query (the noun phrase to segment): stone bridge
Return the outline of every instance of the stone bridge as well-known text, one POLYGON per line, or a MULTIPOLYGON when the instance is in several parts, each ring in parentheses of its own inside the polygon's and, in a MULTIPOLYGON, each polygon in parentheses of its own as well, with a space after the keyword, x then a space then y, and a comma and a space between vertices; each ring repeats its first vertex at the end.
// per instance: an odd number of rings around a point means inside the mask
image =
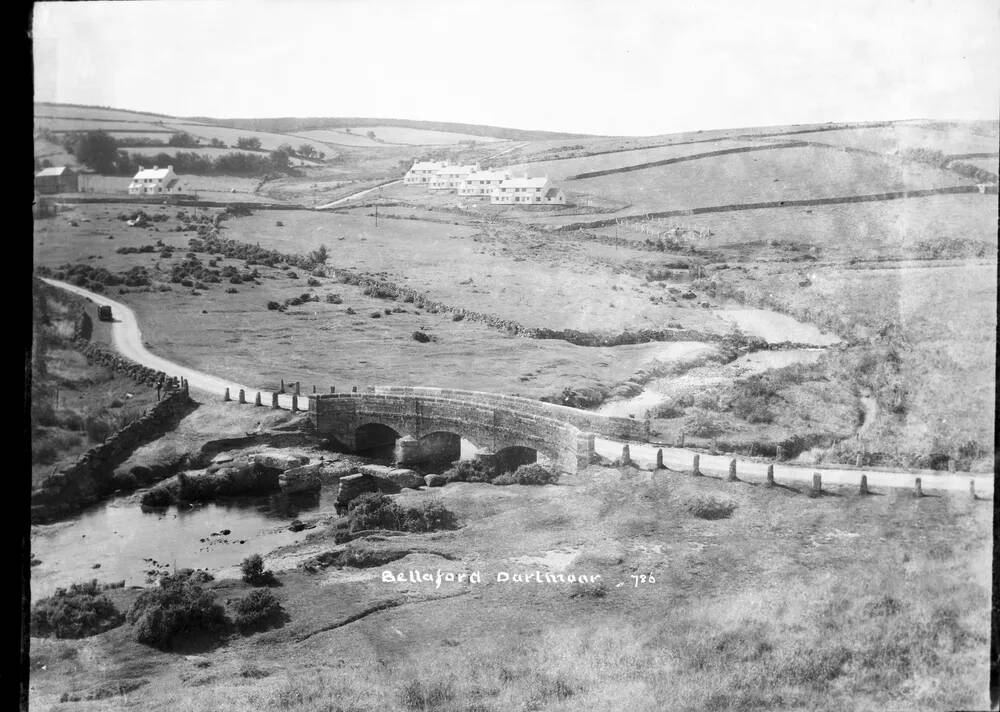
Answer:
POLYGON ((312 395, 308 398, 310 419, 317 431, 332 438, 349 450, 361 452, 392 448, 398 464, 414 464, 422 462, 449 463, 460 458, 462 438, 479 450, 478 457, 498 459, 508 467, 535 461, 538 454, 544 455, 559 472, 571 474, 587 466, 594 451, 594 434, 621 440, 646 440, 648 435, 648 424, 633 419, 607 416, 530 399, 482 392, 421 387, 369 387, 360 392, 312 395))

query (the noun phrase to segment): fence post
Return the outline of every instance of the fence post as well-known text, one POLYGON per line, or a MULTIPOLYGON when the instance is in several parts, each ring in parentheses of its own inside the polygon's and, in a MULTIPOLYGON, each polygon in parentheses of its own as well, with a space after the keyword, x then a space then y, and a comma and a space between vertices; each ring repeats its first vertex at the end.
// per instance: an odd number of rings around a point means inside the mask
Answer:
POLYGON ((238 395, 238 402, 241 404, 246 404, 246 398, 244 389, 240 389, 238 395))
POLYGON ((862 467, 863 465, 863 457, 861 453, 857 453, 856 458, 856 467, 862 467))
POLYGON ((693 459, 692 474, 696 476, 702 475, 700 468, 700 454, 694 454, 693 459))
POLYGON ((659 470, 660 469, 664 469, 663 458, 663 450, 658 448, 656 455, 655 469, 659 470))
POLYGON ((261 394, 259 391, 256 394, 254 403, 255 407, 258 407, 262 405, 261 394))
POLYGON ((227 387, 224 394, 224 399, 223 397, 224 402, 228 402, 231 401, 230 392, 229 388, 227 387))
POLYGON ((729 464, 729 471, 727 481, 737 481, 736 466, 736 458, 732 458, 729 464))
POLYGON ((773 464, 768 464, 767 468, 765 480, 765 487, 774 487, 774 471, 773 464))
POLYGON ((973 501, 977 499, 975 488, 975 480, 970 478, 969 486, 969 490, 970 496, 973 501))
POLYGON ((280 382, 280 384, 279 393, 284 394, 285 392, 285 386, 283 378, 282 378, 280 382))
POLYGON ((922 488, 922 482, 920 477, 916 477, 914 484, 914 497, 923 497, 922 488))
POLYGON ((813 480, 811 494, 812 497, 819 496, 822 492, 822 486, 821 477, 820 473, 813 473, 813 480))
POLYGON ((867 475, 862 475, 860 480, 859 493, 861 495, 865 495, 869 494, 868 486, 867 475))
POLYGON ((299 395, 301 394, 300 389, 301 383, 298 381, 296 381, 295 386, 295 390, 294 395, 298 396, 299 395))
POLYGON ((352 386, 352 393, 357 393, 357 386, 352 386))
POLYGON ((333 394, 335 393, 335 388, 334 386, 330 386, 330 393, 333 394))
POLYGON ((784 461, 784 449, 782 445, 777 445, 776 448, 775 461, 784 461))
POLYGON ((680 441, 679 445, 682 449, 685 445, 685 433, 682 431, 680 434, 680 441))
POLYGON ((271 406, 274 410, 279 408, 278 393, 274 392, 271 395, 271 406))
POLYGON ((292 396, 292 401, 291 410, 294 414, 298 409, 298 396, 294 394, 292 396))

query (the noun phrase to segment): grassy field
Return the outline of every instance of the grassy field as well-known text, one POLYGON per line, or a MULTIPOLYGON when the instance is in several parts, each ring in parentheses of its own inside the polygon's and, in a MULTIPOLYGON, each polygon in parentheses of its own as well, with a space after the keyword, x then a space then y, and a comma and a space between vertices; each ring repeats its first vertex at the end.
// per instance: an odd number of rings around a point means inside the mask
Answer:
POLYGON ((263 150, 269 151, 277 149, 281 144, 290 144, 296 149, 303 144, 310 144, 316 152, 330 153, 330 147, 319 141, 305 139, 292 135, 234 129, 226 127, 189 123, 178 121, 168 122, 165 127, 179 132, 183 131, 206 141, 216 138, 224 142, 229 146, 235 147, 239 138, 246 137, 259 139, 263 150))
POLYGON ((45 129, 58 133, 73 131, 104 131, 112 134, 117 131, 132 132, 141 132, 159 137, 168 138, 171 132, 170 127, 158 123, 137 121, 96 120, 84 118, 47 118, 36 114, 34 120, 36 129, 45 129))
POLYGON ((56 118, 64 118, 102 120, 144 121, 158 122, 170 118, 164 115, 117 109, 52 103, 36 102, 34 106, 34 115, 39 116, 50 116, 56 118))
POLYGON ((450 132, 436 131, 397 126, 361 126, 352 128, 352 133, 367 135, 369 131, 373 131, 377 139, 388 143, 418 145, 444 145, 455 144, 461 141, 473 141, 477 143, 493 143, 502 140, 494 137, 450 132))
MULTIPOLYGON (((321 529, 302 544, 274 552, 266 559, 283 584, 274 590, 289 617, 281 627, 223 643, 159 652, 134 642, 129 624, 83 640, 32 639, 31 706, 49 706, 62 696, 98 699, 78 707, 156 710, 330 710, 330 703, 351 710, 685 710, 926 710, 987 708, 991 504, 952 496, 915 499, 907 493, 862 497, 840 490, 814 500, 791 488, 770 489, 666 472, 655 474, 595 467, 580 476, 546 488, 456 483, 435 492, 408 492, 397 499, 405 506, 436 498, 459 517, 458 531, 363 540, 347 546, 365 556, 390 550, 391 566, 328 568, 315 574, 287 569, 311 554, 342 549, 321 529), (381 572, 410 571, 481 572, 482 584, 384 584, 381 572), (601 576, 601 585, 498 582, 498 572, 525 574, 536 570, 601 576)), ((220 601, 243 598, 250 587, 235 580, 210 583, 220 601)), ((137 592, 125 589, 107 593, 125 611, 137 592)))
POLYGON ((856 195, 967 184, 971 182, 946 171, 921 165, 904 164, 863 155, 846 153, 814 147, 801 147, 720 156, 672 165, 568 182, 564 188, 579 197, 591 195, 620 203, 624 212, 630 214, 742 203, 856 195))
POLYGON ((295 136, 330 144, 346 146, 377 147, 382 144, 367 137, 364 130, 361 130, 357 133, 348 133, 344 130, 340 129, 318 129, 298 132, 294 134, 295 136))
POLYGON ((887 127, 850 129, 800 134, 797 138, 825 143, 859 148, 882 153, 890 153, 915 148, 923 148, 941 151, 946 154, 958 154, 982 152, 995 152, 997 148, 997 136, 987 136, 971 132, 967 126, 957 126, 949 131, 917 125, 896 125, 887 127))

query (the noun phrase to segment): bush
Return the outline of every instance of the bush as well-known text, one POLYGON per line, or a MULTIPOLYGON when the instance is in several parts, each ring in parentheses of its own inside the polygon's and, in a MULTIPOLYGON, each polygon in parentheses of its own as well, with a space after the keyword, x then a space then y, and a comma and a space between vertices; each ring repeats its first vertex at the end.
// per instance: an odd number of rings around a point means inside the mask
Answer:
POLYGON ((722 433, 723 430, 719 423, 708 414, 704 412, 698 411, 687 417, 684 422, 683 431, 687 434, 702 437, 714 437, 722 433))
POLYGON ((554 484, 558 482, 559 477, 558 473, 553 472, 535 463, 520 465, 515 471, 502 473, 492 480, 493 484, 500 485, 518 484, 535 485, 539 485, 554 484))
POLYGON ((237 628, 243 633, 262 629, 279 620, 283 612, 281 604, 271 591, 264 589, 259 589, 251 592, 247 597, 240 600, 236 605, 236 612, 233 620, 237 628))
POLYGON ((382 314, 379 312, 374 312, 369 316, 373 319, 377 319, 381 318, 382 314))
POLYGON ((404 516, 403 527, 406 531, 417 532, 427 532, 445 529, 454 529, 456 525, 455 515, 439 501, 427 501, 414 508, 406 508, 404 516))
POLYGON ((310 277, 307 281, 307 285, 311 287, 318 287, 322 284, 319 280, 312 277, 310 277))
POLYGON ((486 463, 479 460, 461 460, 452 467, 442 473, 448 482, 492 482, 500 473, 496 465, 486 463))
POLYGON ((107 597, 101 594, 96 579, 88 583, 71 585, 69 589, 57 588, 53 596, 39 600, 32 608, 30 622, 31 634, 37 636, 53 636, 57 638, 79 638, 97 634, 118 626, 124 621, 124 617, 115 607, 107 597))
POLYGON ((273 572, 264 569, 263 559, 260 555, 255 553, 244 559, 241 565, 241 569, 243 581, 252 585, 257 586, 272 584, 276 581, 273 572))
POLYGON ((351 532, 375 529, 402 530, 403 521, 405 514, 404 510, 386 495, 379 493, 365 493, 351 501, 348 506, 348 514, 349 528, 351 532))
POLYGON ((219 634, 227 628, 229 622, 224 610, 215 600, 214 594, 203 589, 195 577, 179 573, 173 576, 164 576, 160 582, 160 588, 145 591, 141 594, 127 614, 127 620, 135 626, 135 635, 138 642, 164 650, 169 650, 177 639, 192 634, 219 634))
POLYGON ((712 497, 698 497, 686 503, 685 507, 689 513, 696 517, 701 519, 712 520, 727 518, 731 515, 736 506, 733 502, 719 500, 712 497))
POLYGON ((327 294, 325 300, 326 302, 332 304, 341 304, 343 300, 340 294, 327 294))
POLYGON ((424 332, 418 330, 413 332, 412 337, 415 341, 422 343, 427 343, 431 341, 431 337, 424 332))
POLYGON ((112 424, 103 418, 92 416, 87 416, 84 421, 84 429, 89 439, 93 442, 102 442, 112 433, 113 429, 112 424))

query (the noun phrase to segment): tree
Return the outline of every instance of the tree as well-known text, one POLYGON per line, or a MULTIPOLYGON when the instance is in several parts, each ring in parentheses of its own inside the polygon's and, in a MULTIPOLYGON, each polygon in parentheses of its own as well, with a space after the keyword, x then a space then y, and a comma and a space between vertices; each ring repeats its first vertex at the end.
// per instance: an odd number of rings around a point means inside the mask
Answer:
POLYGON ((329 257, 329 253, 328 249, 325 245, 321 245, 319 248, 309 253, 309 258, 311 262, 318 264, 325 264, 329 257))
POLYGON ((227 148, 226 144, 221 139, 217 138, 212 138, 210 142, 211 147, 220 148, 227 148))
POLYGON ((311 144, 306 143, 301 145, 298 149, 298 154, 306 158, 310 158, 314 156, 316 152, 314 148, 311 144))
POLYGON ((248 150, 261 150, 261 142, 259 138, 253 137, 239 137, 237 140, 237 148, 248 150))
POLYGON ((118 154, 117 141, 104 131, 88 131, 76 141, 73 154, 83 163, 100 174, 113 174, 118 154))
POLYGON ((376 136, 373 130, 369 130, 366 135, 369 139, 374 140, 376 139, 376 136))
POLYGON ((289 157, 286 152, 279 150, 275 150, 270 153, 270 161, 273 168, 278 169, 288 168, 289 164, 289 157))
POLYGON ((289 156, 293 156, 296 155, 296 151, 291 145, 287 143, 283 143, 277 147, 276 151, 282 152, 289 156))
POLYGON ((178 147, 188 148, 198 146, 198 140, 187 132, 178 132, 180 133, 173 134, 168 141, 168 145, 178 147))

